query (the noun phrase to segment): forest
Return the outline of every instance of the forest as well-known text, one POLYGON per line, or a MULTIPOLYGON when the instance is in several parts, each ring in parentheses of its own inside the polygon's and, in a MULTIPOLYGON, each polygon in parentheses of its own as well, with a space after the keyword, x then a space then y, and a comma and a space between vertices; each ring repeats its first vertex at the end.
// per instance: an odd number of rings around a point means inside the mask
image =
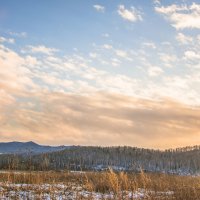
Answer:
POLYGON ((111 168, 116 171, 131 171, 138 172, 142 170, 148 172, 159 172, 172 174, 187 175, 198 175, 200 172, 200 146, 186 147, 182 148, 163 150, 165 151, 157 150, 140 148, 124 146, 125 147, 106 147, 84 146, 73 146, 61 151, 37 154, 30 152, 22 154, 0 154, 0 169, 21 170, 59 170, 90 171, 105 171, 111 168))

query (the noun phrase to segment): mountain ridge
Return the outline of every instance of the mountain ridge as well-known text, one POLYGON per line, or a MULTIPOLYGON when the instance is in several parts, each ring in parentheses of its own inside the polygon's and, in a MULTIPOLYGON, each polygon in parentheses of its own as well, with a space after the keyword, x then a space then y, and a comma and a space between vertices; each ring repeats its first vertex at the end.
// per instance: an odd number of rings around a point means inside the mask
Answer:
POLYGON ((44 153, 58 151, 64 150, 68 146, 59 146, 41 145, 36 143, 32 141, 24 142, 14 141, 10 141, 12 142, 0 142, 0 154, 18 154, 31 153, 35 154, 36 153, 44 153))

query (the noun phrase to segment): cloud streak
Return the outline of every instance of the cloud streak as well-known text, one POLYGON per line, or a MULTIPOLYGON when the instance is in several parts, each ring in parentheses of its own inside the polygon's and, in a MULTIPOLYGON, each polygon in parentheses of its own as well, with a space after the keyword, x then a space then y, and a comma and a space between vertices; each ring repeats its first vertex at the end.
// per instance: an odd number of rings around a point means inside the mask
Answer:
POLYGON ((105 7, 101 5, 96 4, 92 6, 95 8, 93 9, 95 9, 99 12, 105 12, 105 7))
POLYGON ((28 50, 30 50, 30 52, 35 53, 39 53, 49 55, 55 54, 53 53, 60 51, 57 49, 53 48, 49 48, 43 45, 40 45, 36 46, 28 46, 28 50))
POLYGON ((1 98, 1 105, 0 109, 2 114, 0 120, 1 129, 0 131, 2 140, 29 140, 33 138, 40 143, 57 144, 106 145, 127 145, 154 148, 165 148, 188 145, 195 142, 196 144, 200 134, 199 130, 200 120, 200 108, 187 107, 183 104, 166 99, 159 101, 154 101, 135 98, 117 94, 98 93, 88 96, 83 96, 70 94, 52 93, 22 93, 17 99, 9 98, 9 102, 1 98), (5 114, 9 109, 9 115, 5 114))

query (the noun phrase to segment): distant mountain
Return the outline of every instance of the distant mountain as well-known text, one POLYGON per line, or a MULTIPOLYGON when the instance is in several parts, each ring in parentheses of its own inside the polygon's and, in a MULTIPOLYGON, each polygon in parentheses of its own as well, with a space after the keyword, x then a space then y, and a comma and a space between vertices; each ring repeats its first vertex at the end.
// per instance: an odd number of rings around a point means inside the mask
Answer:
POLYGON ((17 142, 13 141, 15 142, 0 143, 0 154, 24 154, 24 153, 28 154, 32 154, 43 153, 59 151, 63 150, 67 148, 67 146, 55 146, 57 147, 51 146, 46 146, 37 144, 31 141, 29 142, 17 142))

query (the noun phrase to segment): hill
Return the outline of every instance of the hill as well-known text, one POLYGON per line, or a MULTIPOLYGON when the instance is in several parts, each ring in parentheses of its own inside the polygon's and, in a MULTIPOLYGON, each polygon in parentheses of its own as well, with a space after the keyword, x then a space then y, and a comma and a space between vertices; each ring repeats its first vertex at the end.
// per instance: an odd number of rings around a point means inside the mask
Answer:
POLYGON ((29 142, 14 142, 0 143, 0 154, 27 154, 44 153, 58 151, 64 150, 67 147, 65 146, 59 146, 55 147, 49 146, 40 145, 31 141, 29 142))

